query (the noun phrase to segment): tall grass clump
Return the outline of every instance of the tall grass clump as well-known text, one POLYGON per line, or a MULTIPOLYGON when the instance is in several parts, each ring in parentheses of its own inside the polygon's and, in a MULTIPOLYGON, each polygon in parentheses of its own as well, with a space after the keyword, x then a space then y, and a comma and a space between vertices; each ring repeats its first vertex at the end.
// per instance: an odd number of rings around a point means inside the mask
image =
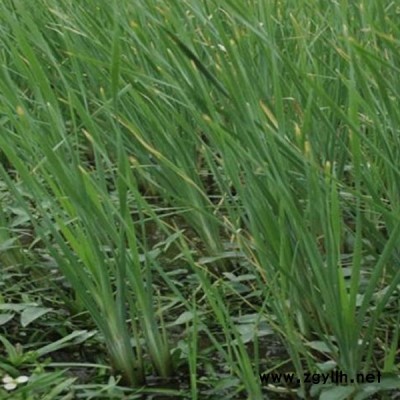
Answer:
MULTIPOLYGON (((155 205, 145 200, 148 193, 175 211, 171 222, 180 232, 180 250, 186 266, 194 271, 226 345, 221 345, 204 320, 200 322, 196 307, 181 295, 180 300, 193 314, 193 329, 203 331, 239 381, 241 391, 256 399, 263 396, 256 376, 263 369, 262 338, 254 334, 253 362, 235 321, 244 313, 266 317, 288 351, 292 371, 301 377, 307 372, 338 368, 352 377, 378 369, 388 373, 396 372, 394 352, 398 335, 393 326, 398 317, 400 211, 399 206, 399 45, 395 6, 388 2, 319 2, 199 1, 166 2, 138 0, 133 4, 123 1, 98 6, 47 1, 23 8, 19 2, 2 3, 3 38, 1 83, 3 124, 0 146, 16 175, 3 174, 11 189, 21 183, 34 195, 37 217, 31 220, 104 336, 112 362, 130 385, 143 384, 145 369, 141 338, 156 370, 163 378, 172 374, 173 368, 163 318, 156 309, 152 280, 157 272, 141 230, 149 218, 162 228, 165 224, 155 205), (242 254, 243 262, 235 273, 251 278, 255 296, 226 291, 226 276, 230 277, 227 246, 242 254), (238 299, 244 305, 232 306, 238 299)), ((198 349, 193 335, 188 365, 193 373, 198 349)), ((355 394, 359 387, 350 385, 345 395, 355 394)), ((301 391, 309 390, 300 378, 301 391)), ((29 212, 32 207, 21 198, 29 212)), ((178 288, 164 276, 170 287, 178 288)))
MULTIPOLYGON (((113 160, 100 145, 96 145, 88 132, 83 130, 91 146, 93 158, 89 161, 81 160, 77 136, 68 132, 63 113, 69 111, 71 128, 78 128, 72 109, 74 104, 87 120, 91 118, 72 89, 66 86, 67 105, 58 99, 43 65, 31 44, 36 42, 49 60, 55 62, 51 48, 34 22, 26 11, 21 9, 19 16, 31 34, 32 41, 28 39, 14 14, 5 12, 13 36, 8 48, 24 57, 20 64, 2 68, 3 93, 8 93, 3 110, 10 124, 6 125, 2 139, 2 150, 15 168, 24 186, 34 197, 34 211, 25 203, 26 211, 31 214, 35 228, 49 247, 49 251, 76 291, 78 298, 90 314, 103 335, 114 368, 122 374, 125 383, 135 386, 142 385, 145 380, 142 345, 143 338, 156 372, 166 379, 173 373, 168 343, 155 309, 152 288, 152 269, 151 260, 137 238, 132 214, 140 212, 140 199, 132 206, 132 198, 127 196, 128 191, 136 198, 137 188, 122 141, 120 132, 114 131, 113 160), (22 90, 31 94, 31 99, 22 97, 22 90), (42 218, 36 222, 33 215, 36 211, 42 218), (13 68, 20 68, 18 77, 13 68)), ((58 68, 59 78, 64 84, 69 85, 62 71, 58 68)), ((10 181, 14 196, 21 196, 17 189, 10 181)), ((2 170, 6 181, 10 179, 2 170)))

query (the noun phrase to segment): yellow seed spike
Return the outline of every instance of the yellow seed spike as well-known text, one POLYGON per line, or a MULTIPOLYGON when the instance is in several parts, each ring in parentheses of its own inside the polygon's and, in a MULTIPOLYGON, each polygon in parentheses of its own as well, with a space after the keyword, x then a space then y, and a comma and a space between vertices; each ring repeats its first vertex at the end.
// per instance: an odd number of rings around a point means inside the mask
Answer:
POLYGON ((129 156, 128 158, 131 165, 136 166, 140 165, 139 164, 139 161, 137 160, 138 159, 132 156, 129 156))
POLYGON ((325 171, 325 173, 328 175, 330 175, 331 171, 331 163, 328 159, 328 162, 327 160, 324 167, 325 171))
POLYGON ((311 155, 311 146, 309 141, 305 141, 304 144, 304 154, 306 157, 310 157, 311 155))
POLYGON ((260 103, 261 109, 262 109, 264 113, 270 121, 273 124, 274 128, 278 129, 278 122, 270 109, 260 100, 259 105, 260 103))
POLYGON ((94 143, 94 140, 92 136, 89 132, 84 129, 82 129, 82 131, 86 138, 92 143, 94 143))
POLYGON ((296 122, 294 127, 296 139, 299 140, 301 139, 303 135, 301 129, 297 123, 296 122))
POLYGON ((88 175, 88 173, 83 166, 79 165, 78 168, 83 175, 88 175))
POLYGON ((18 116, 23 117, 25 114, 25 112, 22 106, 18 105, 16 108, 16 112, 18 116))
POLYGON ((136 29, 140 27, 139 26, 135 20, 131 20, 129 23, 129 24, 132 29, 136 29))
POLYGON ((203 114, 202 116, 203 120, 209 123, 211 122, 211 118, 206 114, 203 114))

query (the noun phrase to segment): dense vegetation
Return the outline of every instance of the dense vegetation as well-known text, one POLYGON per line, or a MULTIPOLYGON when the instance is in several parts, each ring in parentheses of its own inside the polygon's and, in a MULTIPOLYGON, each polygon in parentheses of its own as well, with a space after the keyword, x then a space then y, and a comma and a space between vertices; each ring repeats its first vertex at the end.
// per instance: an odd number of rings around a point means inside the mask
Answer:
POLYGON ((196 0, 166 1, 157 0, 111 1, 3 0, 0 5, 0 354, 0 399, 124 399, 155 398, 228 399, 305 398, 342 399, 389 398, 399 389, 400 187, 400 14, 395 1, 196 0), (307 373, 327 373, 338 369, 354 379, 359 373, 382 373, 381 382, 341 385, 304 381, 307 373), (262 383, 260 373, 294 373, 299 381, 262 383))

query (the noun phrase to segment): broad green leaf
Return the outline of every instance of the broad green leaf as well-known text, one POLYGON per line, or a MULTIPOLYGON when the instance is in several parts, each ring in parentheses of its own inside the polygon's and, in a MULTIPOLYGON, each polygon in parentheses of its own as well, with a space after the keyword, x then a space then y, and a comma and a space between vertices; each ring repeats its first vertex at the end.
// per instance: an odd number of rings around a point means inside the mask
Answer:
POLYGON ((13 318, 15 314, 9 313, 1 313, 0 316, 0 326, 5 324, 13 318))
POLYGON ((47 354, 61 349, 68 346, 73 345, 79 344, 85 341, 96 334, 96 331, 88 331, 85 330, 81 331, 76 331, 54 342, 42 347, 36 351, 39 356, 42 356, 47 354))
POLYGON ((306 343, 307 346, 313 349, 323 353, 330 353, 334 350, 331 350, 325 342, 321 341, 312 341, 306 343))
POLYGON ((184 311, 172 324, 171 322, 170 326, 173 326, 185 324, 190 321, 194 318, 194 316, 193 312, 189 311, 184 311))
POLYGON ((20 317, 21 325, 24 327, 28 326, 31 323, 42 316, 54 310, 52 308, 34 307, 26 307, 22 312, 20 317))
POLYGON ((19 312, 17 311, 22 311, 27 308, 32 307, 36 307, 39 305, 36 303, 22 303, 18 304, 8 303, 2 303, 4 304, 0 304, 0 310, 10 311, 14 311, 19 312))
POLYGON ((319 400, 345 400, 349 399, 350 395, 355 392, 355 388, 350 386, 336 386, 323 391, 322 392, 319 398, 319 400))
POLYGON ((331 360, 330 360, 323 363, 317 363, 316 365, 321 372, 324 373, 331 371, 337 367, 337 363, 335 361, 331 360))

